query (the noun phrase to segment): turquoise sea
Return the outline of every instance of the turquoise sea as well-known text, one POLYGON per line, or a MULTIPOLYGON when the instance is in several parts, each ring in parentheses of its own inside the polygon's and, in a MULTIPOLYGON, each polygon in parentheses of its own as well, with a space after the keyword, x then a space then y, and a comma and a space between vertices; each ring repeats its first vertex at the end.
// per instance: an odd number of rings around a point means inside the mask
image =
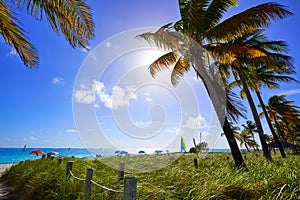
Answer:
MULTIPOLYGON (((106 149, 98 148, 100 149, 95 148, 91 149, 81 148, 24 148, 0 148, 0 164, 18 163, 18 162, 27 160, 28 159, 32 160, 41 158, 42 156, 40 155, 38 156, 30 154, 30 152, 36 150, 40 150, 44 152, 46 154, 50 152, 57 152, 58 154, 54 156, 64 156, 80 158, 96 158, 97 155, 100 155, 104 157, 109 156, 115 155, 114 153, 116 149, 106 149)), ((230 150, 228 149, 211 149, 210 152, 230 152, 230 150)))
POLYGON ((28 159, 32 160, 37 159, 42 157, 43 156, 39 155, 38 156, 30 154, 30 152, 36 150, 40 150, 46 154, 50 152, 57 152, 58 154, 53 156, 66 156, 71 157, 73 156, 77 158, 92 158, 96 157, 96 155, 106 156, 110 156, 114 154, 114 150, 112 149, 100 149, 72 148, 24 148, 26 149, 20 148, 0 148, 0 164, 17 163, 28 159))

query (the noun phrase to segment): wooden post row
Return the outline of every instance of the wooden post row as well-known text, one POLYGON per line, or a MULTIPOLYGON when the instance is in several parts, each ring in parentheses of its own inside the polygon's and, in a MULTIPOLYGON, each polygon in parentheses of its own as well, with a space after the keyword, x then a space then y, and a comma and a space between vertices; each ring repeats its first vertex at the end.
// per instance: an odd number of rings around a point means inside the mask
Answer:
POLYGON ((196 169, 198 166, 198 162, 197 158, 194 158, 194 165, 196 169))
POLYGON ((66 164, 66 175, 69 176, 70 175, 70 171, 72 171, 73 163, 75 162, 71 161, 68 161, 66 164))
POLYGON ((86 175, 85 185, 84 198, 87 199, 89 199, 87 198, 91 195, 92 189, 92 184, 91 180, 93 179, 93 169, 89 168, 88 170, 87 168, 86 175))
POLYGON ((119 168, 118 177, 118 181, 125 179, 124 178, 125 164, 126 163, 120 163, 119 168))

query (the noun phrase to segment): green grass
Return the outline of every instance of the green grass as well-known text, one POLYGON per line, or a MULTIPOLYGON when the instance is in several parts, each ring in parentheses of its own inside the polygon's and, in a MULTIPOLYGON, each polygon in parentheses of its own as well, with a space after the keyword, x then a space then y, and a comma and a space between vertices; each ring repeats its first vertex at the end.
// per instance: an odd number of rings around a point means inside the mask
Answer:
MULTIPOLYGON (((235 170, 233 161, 230 154, 224 153, 210 153, 205 156, 199 157, 189 154, 182 156, 171 164, 158 170, 152 171, 153 166, 149 166, 145 160, 159 160, 155 163, 160 163, 166 159, 170 159, 167 155, 161 156, 134 156, 103 158, 102 161, 96 160, 89 160, 70 158, 64 158, 62 164, 58 167, 57 159, 51 160, 47 159, 32 161, 27 161, 12 167, 11 170, 5 173, 2 178, 7 180, 9 184, 15 186, 15 193, 20 194, 25 200, 44 199, 83 199, 84 181, 80 181, 73 178, 67 178, 65 174, 66 161, 74 161, 73 174, 78 177, 85 178, 86 168, 94 168, 94 173, 93 180, 102 185, 117 190, 123 190, 123 182, 118 180, 118 171, 115 169, 103 164, 103 162, 113 164, 117 164, 124 161, 130 172, 125 173, 125 176, 136 176, 138 181, 137 196, 138 199, 224 199, 280 199, 284 200, 289 199, 300 199, 300 170, 299 166, 300 160, 300 156, 290 155, 283 160, 278 153, 273 155, 273 162, 267 162, 260 152, 257 157, 254 153, 246 153, 246 162, 248 170, 239 171, 235 170), (147 167, 148 172, 142 173, 136 173, 134 168, 147 167), (194 168, 194 158, 198 157, 198 168, 194 168), (229 161, 226 157, 230 157, 229 161)), ((122 199, 122 194, 105 191, 93 185, 91 199, 122 199)))

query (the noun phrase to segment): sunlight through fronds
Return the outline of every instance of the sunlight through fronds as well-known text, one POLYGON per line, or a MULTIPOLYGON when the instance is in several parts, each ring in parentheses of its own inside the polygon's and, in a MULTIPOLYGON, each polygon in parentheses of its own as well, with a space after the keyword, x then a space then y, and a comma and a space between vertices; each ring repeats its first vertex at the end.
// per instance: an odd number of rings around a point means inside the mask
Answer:
POLYGON ((79 46, 88 49, 89 44, 87 40, 93 38, 94 34, 94 25, 90 11, 90 7, 86 4, 84 0, 55 0, 47 1, 39 0, 35 1, 21 0, 16 0, 16 4, 18 8, 26 8, 28 14, 32 15, 38 20, 42 20, 43 16, 46 16, 48 22, 52 29, 57 33, 61 32, 68 41, 72 47, 79 46))
POLYGON ((153 62, 149 67, 150 72, 152 77, 155 77, 157 73, 158 72, 164 70, 162 69, 167 69, 169 68, 177 62, 178 58, 178 57, 177 53, 173 52, 169 52, 169 53, 163 55, 153 62))
POLYGON ((188 60, 183 56, 181 56, 176 63, 172 71, 171 78, 172 85, 175 86, 179 83, 181 79, 184 75, 184 72, 186 72, 190 70, 190 64, 188 60))

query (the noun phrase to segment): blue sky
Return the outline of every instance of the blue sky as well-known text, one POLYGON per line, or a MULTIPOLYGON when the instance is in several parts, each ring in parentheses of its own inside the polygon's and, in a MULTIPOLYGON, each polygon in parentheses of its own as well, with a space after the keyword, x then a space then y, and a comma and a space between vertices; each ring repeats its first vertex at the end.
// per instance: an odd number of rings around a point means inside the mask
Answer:
MULTIPOLYGON (((173 90, 167 83, 168 71, 153 80, 146 70, 146 64, 158 56, 157 52, 148 51, 133 53, 124 57, 120 56, 110 64, 103 76, 95 80, 92 85, 76 85, 76 78, 93 54, 101 59, 101 54, 96 50, 104 45, 110 46, 110 38, 125 31, 138 28, 153 27, 159 27, 167 23, 177 21, 179 17, 177 0, 157 0, 145 1, 131 0, 127 1, 119 0, 102 0, 100 1, 88 1, 93 10, 93 17, 96 24, 95 37, 91 42, 91 51, 87 52, 78 48, 72 49, 62 36, 58 37, 49 27, 46 21, 42 22, 36 21, 23 12, 17 12, 31 41, 36 46, 40 59, 40 68, 36 69, 26 68, 15 54, 12 48, 8 46, 0 38, 0 87, 1 91, 0 106, 1 113, 0 118, 1 123, 0 128, 0 147, 21 147, 26 144, 30 147, 72 147, 93 146, 102 147, 101 142, 93 144, 97 138, 90 137, 86 131, 78 130, 78 123, 72 109, 73 105, 92 106, 98 123, 106 139, 117 148, 125 148, 129 145, 139 143, 136 148, 141 148, 148 143, 150 148, 165 148, 165 144, 171 144, 179 136, 194 137, 201 130, 209 141, 208 131, 218 131, 214 126, 214 117, 205 93, 201 92, 194 94, 196 102, 200 102, 197 109, 190 113, 176 108, 185 108, 182 96, 186 90, 183 83, 173 90), (126 109, 122 111, 129 112, 131 121, 138 129, 147 127, 153 119, 154 129, 160 126, 155 127, 155 121, 164 121, 162 115, 166 119, 161 132, 151 139, 143 142, 129 139, 133 138, 123 133, 124 129, 135 131, 129 127, 121 127, 116 122, 124 120, 117 117, 126 115, 121 112, 124 105, 126 109), (147 80, 150 84, 138 87, 132 83, 121 84, 120 80, 124 80, 122 76, 134 68, 130 65, 145 66, 144 77, 135 76, 138 81, 147 80), (110 103, 114 100, 113 87, 116 96, 122 94, 118 102, 119 108, 114 109, 110 103), (97 89, 92 103, 86 99, 93 87, 97 89), (152 119, 150 113, 153 108, 152 119), (200 114, 196 111, 200 110, 200 114)), ((295 78, 299 80, 299 56, 298 44, 300 44, 297 29, 299 25, 300 5, 294 0, 285 1, 281 0, 277 1, 287 6, 295 14, 287 19, 275 22, 267 31, 270 39, 286 41, 291 49, 289 53, 295 60, 294 64, 298 73, 295 78)), ((274 94, 288 93, 288 98, 295 101, 299 105, 300 88, 298 84, 282 85, 282 89, 274 91, 264 90, 262 95, 265 99, 274 94)), ((253 1, 239 0, 239 6, 230 9, 229 15, 266 1, 253 1)), ((188 88, 193 88, 194 91, 202 91, 201 82, 194 80, 194 74, 190 73, 187 77, 188 88)), ((217 148, 228 148, 224 138, 217 138, 210 141, 217 148)), ((253 118, 249 114, 249 119, 253 118)), ((191 140, 186 141, 190 144, 191 140)))

